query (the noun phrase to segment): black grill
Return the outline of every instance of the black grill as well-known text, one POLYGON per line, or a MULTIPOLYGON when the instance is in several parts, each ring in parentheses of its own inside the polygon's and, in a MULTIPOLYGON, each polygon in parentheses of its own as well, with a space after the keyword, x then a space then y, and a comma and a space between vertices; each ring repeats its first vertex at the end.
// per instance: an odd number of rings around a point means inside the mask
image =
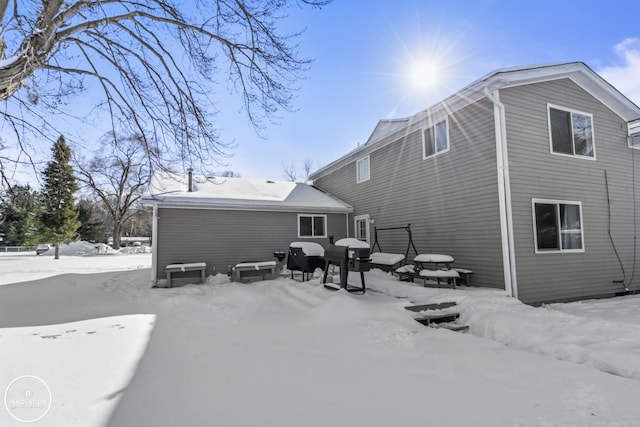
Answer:
POLYGON ((309 274, 314 272, 317 267, 323 269, 325 266, 325 262, 322 256, 323 251, 322 246, 316 243, 306 242, 294 242, 290 244, 287 261, 287 267, 291 272, 291 278, 293 279, 294 270, 302 272, 302 281, 305 281, 305 275, 307 275, 307 280, 309 274))
POLYGON ((370 249, 367 243, 354 239, 342 239, 333 244, 328 245, 324 251, 324 260, 326 261, 323 282, 326 284, 329 266, 334 265, 339 266, 340 272, 340 287, 350 292, 366 292, 365 282, 363 273, 370 270, 370 249), (351 287, 347 284, 349 271, 360 272, 362 287, 351 287))

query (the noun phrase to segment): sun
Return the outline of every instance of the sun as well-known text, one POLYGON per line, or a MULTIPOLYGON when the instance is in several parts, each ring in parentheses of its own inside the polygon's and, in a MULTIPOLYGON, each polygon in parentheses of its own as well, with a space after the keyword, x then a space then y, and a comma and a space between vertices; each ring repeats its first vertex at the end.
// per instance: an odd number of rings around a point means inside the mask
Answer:
POLYGON ((436 87, 441 81, 443 77, 442 74, 442 69, 437 61, 421 60, 423 61, 417 61, 411 64, 409 71, 409 79, 411 87, 422 90, 430 89, 436 87))

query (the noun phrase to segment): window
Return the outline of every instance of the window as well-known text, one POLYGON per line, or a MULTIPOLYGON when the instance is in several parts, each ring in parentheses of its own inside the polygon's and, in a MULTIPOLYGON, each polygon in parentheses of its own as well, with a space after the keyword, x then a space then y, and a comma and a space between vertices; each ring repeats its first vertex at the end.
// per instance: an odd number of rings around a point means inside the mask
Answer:
POLYGON ((370 231, 370 226, 369 228, 370 220, 369 215, 362 215, 354 217, 355 227, 355 235, 356 239, 367 242, 369 241, 370 231))
POLYGON ((555 107, 549 106, 549 122, 551 145, 551 149, 553 153, 580 157, 595 158, 595 152, 593 138, 593 134, 592 115, 589 114, 566 110, 555 107))
POLYGON ((319 238, 327 236, 326 229, 326 215, 306 215, 298 214, 298 238, 308 237, 319 238))
POLYGON ((423 133, 423 157, 427 158, 449 150, 448 129, 447 121, 445 120, 438 123, 434 126, 424 130, 423 133))
POLYGON ((370 160, 369 155, 365 157, 360 159, 356 162, 357 174, 357 183, 368 181, 370 178, 370 160))
POLYGON ((565 202, 533 199, 534 233, 536 253, 553 252, 584 252, 581 206, 581 202, 565 202))

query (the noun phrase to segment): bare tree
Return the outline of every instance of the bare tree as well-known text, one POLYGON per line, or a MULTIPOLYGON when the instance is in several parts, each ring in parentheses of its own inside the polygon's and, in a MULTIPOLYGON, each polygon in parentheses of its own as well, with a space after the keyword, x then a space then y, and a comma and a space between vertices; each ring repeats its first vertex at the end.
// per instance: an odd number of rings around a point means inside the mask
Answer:
POLYGON ((297 173, 296 168, 293 162, 292 161, 290 165, 285 165, 284 162, 282 166, 282 170, 284 177, 288 180, 286 181, 295 182, 297 181, 297 173))
POLYGON ((309 176, 313 170, 313 163, 311 159, 308 158, 304 160, 303 171, 304 169, 305 182, 307 182, 309 177, 309 176))
MULTIPOLYGON (((211 84, 220 77, 228 82, 227 89, 240 95, 250 122, 258 130, 281 109, 290 109, 296 82, 309 65, 309 61, 298 57, 296 43, 299 33, 283 34, 276 30, 291 4, 321 6, 332 0, 204 0, 175 3, 171 0, 44 0, 36 1, 0 0, 0 99, 5 101, 0 110, 5 122, 0 125, 3 137, 0 141, 0 175, 8 162, 29 161, 35 138, 53 140, 77 120, 83 123, 100 122, 105 113, 112 134, 138 134, 145 146, 161 148, 147 152, 159 164, 174 161, 199 165, 222 156, 227 145, 219 139, 213 120, 216 112, 213 96, 216 87, 211 84), (11 152, 2 155, 3 148, 11 152)), ((72 143, 81 139, 70 137, 72 143)))
MULTIPOLYGON (((298 178, 298 171, 293 161, 290 165, 286 165, 283 163, 282 167, 282 171, 285 178, 289 181, 293 182, 297 182, 298 178)), ((304 159, 303 170, 304 181, 307 182, 308 178, 312 171, 313 165, 312 159, 304 159)))
POLYGON ((136 214, 136 210, 131 209, 142 195, 142 191, 150 181, 153 170, 146 154, 149 149, 141 136, 125 137, 116 138, 112 133, 103 137, 105 152, 97 154, 90 160, 79 159, 75 160, 78 181, 93 192, 102 201, 113 224, 113 248, 119 249, 123 228, 136 214))

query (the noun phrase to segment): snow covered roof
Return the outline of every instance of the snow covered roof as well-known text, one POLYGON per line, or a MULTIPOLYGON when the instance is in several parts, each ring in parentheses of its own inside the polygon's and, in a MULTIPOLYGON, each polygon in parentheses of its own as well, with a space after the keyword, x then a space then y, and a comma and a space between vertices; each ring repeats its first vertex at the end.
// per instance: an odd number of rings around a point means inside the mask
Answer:
POLYGON ((306 184, 281 181, 224 177, 208 177, 193 175, 192 182, 192 191, 188 192, 188 175, 176 174, 165 172, 157 172, 153 177, 142 199, 146 204, 170 207, 252 210, 275 210, 305 212, 322 212, 349 213, 353 211, 352 207, 345 203, 312 186, 306 184))
POLYGON ((355 153, 363 156, 384 146, 394 141, 383 141, 386 137, 403 129, 410 130, 416 130, 411 126, 418 126, 425 119, 440 120, 448 114, 454 112, 487 96, 485 90, 492 91, 517 86, 565 78, 569 78, 604 104, 626 121, 631 123, 640 120, 640 108, 583 62, 570 62, 503 68, 493 71, 468 85, 447 98, 424 110, 408 118, 388 120, 381 120, 377 125, 366 143, 309 175, 311 180, 319 178, 352 161, 355 153))

